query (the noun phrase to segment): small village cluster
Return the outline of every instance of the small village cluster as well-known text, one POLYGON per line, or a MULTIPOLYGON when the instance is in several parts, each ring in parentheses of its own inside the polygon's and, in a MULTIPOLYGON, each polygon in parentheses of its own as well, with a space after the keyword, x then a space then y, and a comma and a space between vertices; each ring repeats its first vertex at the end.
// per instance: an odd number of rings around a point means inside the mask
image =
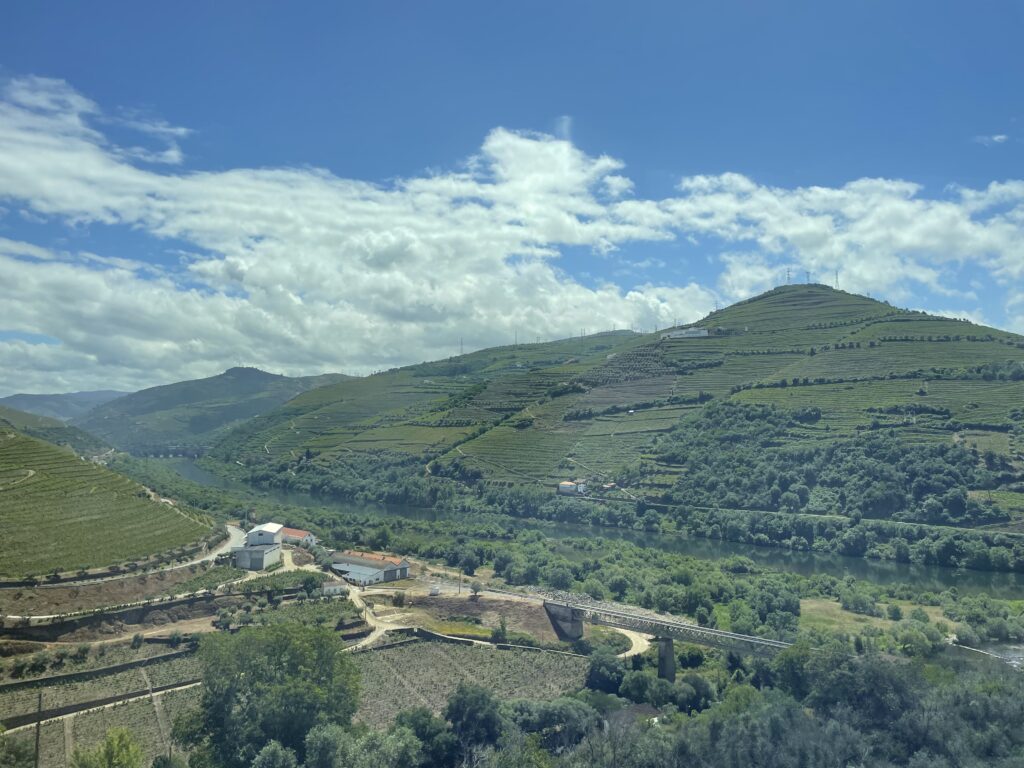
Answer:
MULTIPOLYGON (((329 551, 332 561, 331 570, 344 581, 326 582, 323 587, 325 594, 340 592, 347 583, 361 586, 404 579, 409 576, 410 562, 404 558, 380 553, 345 550, 341 551, 329 551)), ((232 557, 236 567, 245 570, 266 570, 281 562, 283 544, 310 546, 318 544, 316 537, 309 531, 291 528, 270 521, 248 530, 244 545, 232 548, 232 557)))

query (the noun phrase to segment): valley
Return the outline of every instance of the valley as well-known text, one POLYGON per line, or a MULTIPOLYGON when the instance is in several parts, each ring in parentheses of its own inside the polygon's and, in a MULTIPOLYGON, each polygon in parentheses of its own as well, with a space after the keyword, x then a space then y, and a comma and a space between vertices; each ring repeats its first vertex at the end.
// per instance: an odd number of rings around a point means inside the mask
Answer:
MULTIPOLYGON (((650 334, 617 332, 485 350, 363 377, 294 381, 249 370, 114 398, 75 420, 75 425, 6 409, 0 446, 0 510, 5 528, 0 591, 0 718, 11 730, 5 743, 33 752, 52 765, 72 767, 76 749, 96 747, 111 728, 128 727, 148 760, 168 753, 197 761, 227 736, 195 719, 229 691, 220 675, 246 654, 304 654, 317 647, 347 659, 327 674, 361 680, 361 693, 339 705, 367 745, 399 726, 424 746, 459 727, 460 697, 470 696, 548 744, 595 737, 594 723, 650 716, 677 732, 726 712, 734 695, 784 695, 808 705, 833 687, 818 658, 854 677, 873 674, 925 696, 946 676, 969 688, 1018 665, 1024 630, 1024 469, 1021 452, 1024 393, 1024 338, 813 286, 788 286, 716 312, 693 326, 650 334), (392 583, 338 585, 337 554, 352 548, 410 563, 412 574, 392 583), (287 526, 317 543, 282 543, 279 561, 253 573, 235 556, 259 522, 287 526), (547 602, 590 617, 579 626, 552 617, 547 602), (599 627, 602 615, 633 617, 599 627)), ((1015 696, 1016 676, 997 695, 1015 696)))

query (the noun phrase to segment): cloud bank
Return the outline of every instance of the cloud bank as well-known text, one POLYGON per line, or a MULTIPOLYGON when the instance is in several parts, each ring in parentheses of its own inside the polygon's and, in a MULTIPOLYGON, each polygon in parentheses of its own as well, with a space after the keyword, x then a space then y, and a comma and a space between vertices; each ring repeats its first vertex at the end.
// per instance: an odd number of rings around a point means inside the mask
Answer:
POLYGON ((840 187, 772 188, 735 173, 682 178, 674 195, 660 199, 640 199, 620 159, 586 154, 566 138, 497 128, 487 135, 478 151, 449 171, 378 184, 342 178, 320 168, 241 168, 215 172, 189 170, 181 145, 190 131, 141 115, 111 114, 63 81, 31 77, 6 82, 0 104, 0 217, 20 217, 60 229, 129 231, 177 257, 154 261, 134 253, 95 253, 0 236, 0 392, 137 387, 215 373, 232 364, 249 364, 291 374, 336 370, 362 372, 453 354, 462 339, 467 349, 534 337, 553 338, 588 329, 653 327, 701 317, 719 300, 739 299, 778 283, 785 267, 831 282, 837 269, 842 287, 909 301, 920 295, 972 298, 963 270, 978 270, 1001 294, 1008 322, 1024 329, 1024 303, 1017 288, 1024 275, 1024 181, 995 182, 982 190, 951 188, 939 199, 925 197, 920 186, 902 180, 860 179, 840 187), (608 280, 586 285, 560 267, 561 250, 581 246, 601 265, 617 251, 642 257, 645 246, 674 242, 684 247, 677 258, 714 263, 708 281, 620 286, 608 280), (114 127, 137 134, 142 145, 113 142, 114 127))

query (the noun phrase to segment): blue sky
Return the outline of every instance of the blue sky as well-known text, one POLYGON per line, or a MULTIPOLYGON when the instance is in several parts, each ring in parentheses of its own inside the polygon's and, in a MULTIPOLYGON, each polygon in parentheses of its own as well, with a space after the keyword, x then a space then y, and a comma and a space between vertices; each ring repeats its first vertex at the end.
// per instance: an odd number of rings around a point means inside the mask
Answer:
POLYGON ((0 214, 0 353, 0 392, 135 387, 212 373, 239 362, 290 373, 370 370, 452 353, 461 337, 474 347, 504 342, 514 334, 548 337, 602 325, 649 328, 700 316, 711 307, 771 288, 788 269, 830 282, 907 306, 969 317, 1024 332, 1024 6, 1018 3, 516 3, 219 3, 176 8, 132 3, 14 3, 0 10, 0 214))

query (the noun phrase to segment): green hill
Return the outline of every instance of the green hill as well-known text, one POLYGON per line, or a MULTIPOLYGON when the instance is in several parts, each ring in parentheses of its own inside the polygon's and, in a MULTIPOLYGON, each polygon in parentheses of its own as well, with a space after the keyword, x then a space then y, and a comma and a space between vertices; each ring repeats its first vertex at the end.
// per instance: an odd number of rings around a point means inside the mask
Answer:
POLYGON ((0 538, 0 576, 40 575, 54 570, 65 571, 106 566, 121 562, 143 558, 194 542, 211 531, 206 521, 150 499, 142 487, 128 479, 41 440, 24 435, 0 423, 0 506, 3 534, 0 538))
POLYGON ((313 390, 229 433, 213 451, 221 459, 257 462, 280 458, 297 460, 307 449, 325 465, 333 456, 384 449, 447 463, 457 460, 500 482, 549 484, 570 474, 606 474, 640 458, 654 437, 709 401, 767 402, 792 407, 820 404, 833 431, 848 434, 875 421, 894 424, 914 439, 949 441, 955 432, 1008 455, 1010 447, 1011 412, 1024 402, 1024 382, 987 377, 975 368, 1024 360, 1024 337, 959 321, 899 309, 878 301, 816 285, 785 286, 713 313, 691 327, 709 330, 704 338, 662 338, 666 331, 644 336, 625 332, 485 350, 446 360, 402 368, 313 390), (876 409, 924 405, 937 410, 906 425, 903 413, 879 414, 876 409), (915 393, 926 386, 926 398, 915 393))
POLYGON ((77 454, 84 456, 96 456, 108 450, 110 447, 94 436, 57 419, 21 411, 4 405, 0 405, 0 426, 4 422, 23 433, 49 442, 59 446, 67 446, 77 454))
MULTIPOLYGON (((691 526, 685 509, 722 509, 766 514, 757 523, 744 516, 742 526, 722 533, 726 521, 705 519, 701 532, 752 541, 757 536, 809 547, 818 529, 791 532, 792 521, 811 515, 810 526, 828 526, 829 547, 836 550, 845 528, 864 517, 929 526, 981 527, 1010 534, 1024 530, 1024 337, 962 321, 913 312, 820 285, 785 286, 713 313, 692 326, 644 335, 623 332, 485 350, 445 360, 402 368, 313 390, 231 431, 211 450, 211 460, 253 482, 323 494, 428 504, 445 495, 439 488, 452 480, 487 501, 525 514, 584 515, 539 507, 562 479, 586 478, 591 490, 612 481, 620 487, 605 495, 636 506, 670 511, 644 517, 598 509, 585 514, 619 525, 691 526), (788 513, 786 524, 762 533, 757 526, 788 513), (881 464, 894 468, 884 489, 870 479, 884 475, 881 464), (702 453, 686 452, 686 443, 706 445, 702 453), (836 477, 831 463, 843 466, 849 478, 836 477)), ((869 537, 852 548, 862 551, 891 538, 864 524, 869 537)))
POLYGON ((74 424, 119 448, 136 454, 201 453, 227 430, 255 416, 272 410, 305 391, 346 379, 340 374, 293 378, 269 373, 253 368, 232 368, 217 376, 150 388, 114 399, 94 409, 74 424))
POLYGON ((129 393, 112 390, 101 390, 58 394, 16 394, 0 399, 0 405, 16 409, 25 412, 65 421, 83 417, 94 408, 129 393))

